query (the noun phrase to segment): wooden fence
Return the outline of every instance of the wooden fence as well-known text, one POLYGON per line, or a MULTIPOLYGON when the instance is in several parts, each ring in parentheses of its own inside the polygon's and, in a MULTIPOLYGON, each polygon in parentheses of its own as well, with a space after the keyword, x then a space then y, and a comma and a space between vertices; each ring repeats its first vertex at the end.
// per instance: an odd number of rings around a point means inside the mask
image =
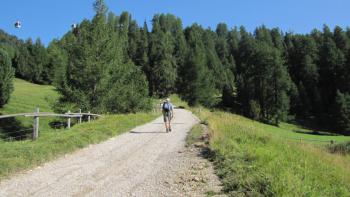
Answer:
POLYGON ((87 113, 82 113, 80 109, 78 113, 71 113, 69 110, 67 113, 63 114, 58 114, 50 112, 40 112, 39 108, 36 108, 35 112, 33 113, 26 113, 14 114, 2 115, 1 114, 0 119, 8 118, 12 118, 21 116, 28 117, 33 117, 32 139, 35 140, 38 138, 39 134, 39 118, 42 117, 60 117, 67 118, 67 129, 71 129, 71 118, 79 118, 79 123, 83 122, 82 121, 82 117, 87 115, 88 119, 88 123, 89 122, 91 121, 91 117, 99 117, 102 115, 90 113, 90 111, 87 113))

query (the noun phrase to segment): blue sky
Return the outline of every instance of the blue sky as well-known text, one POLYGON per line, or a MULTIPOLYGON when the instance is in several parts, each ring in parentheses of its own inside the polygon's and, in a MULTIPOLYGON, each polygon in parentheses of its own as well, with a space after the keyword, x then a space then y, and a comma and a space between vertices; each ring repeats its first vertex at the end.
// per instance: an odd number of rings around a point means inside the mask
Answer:
MULTIPOLYGON (((141 25, 145 19, 148 23, 156 13, 171 13, 181 18, 185 27, 196 22, 200 24, 204 27, 210 27, 215 29, 217 23, 224 22, 230 27, 244 25, 249 31, 253 31, 255 27, 264 24, 269 27, 279 27, 284 31, 292 31, 296 33, 308 33, 314 28, 322 29, 323 24, 327 24, 332 28, 336 25, 343 27, 350 26, 350 0, 232 0, 106 0, 109 9, 118 15, 123 11, 128 11, 141 25)), ((15 35, 23 39, 40 37, 43 42, 47 44, 54 38, 59 38, 70 29, 71 24, 80 22, 84 18, 92 19, 94 13, 92 7, 93 0, 1 0, 0 15, 0 28, 11 34, 15 35), (16 20, 21 20, 23 27, 20 29, 14 29, 14 23, 16 20)))

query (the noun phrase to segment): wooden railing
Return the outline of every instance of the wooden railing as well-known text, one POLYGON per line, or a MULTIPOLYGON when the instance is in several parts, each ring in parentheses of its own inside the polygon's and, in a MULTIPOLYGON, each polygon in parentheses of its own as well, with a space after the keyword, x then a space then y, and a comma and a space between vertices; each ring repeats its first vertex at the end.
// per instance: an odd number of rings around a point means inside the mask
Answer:
POLYGON ((32 139, 35 140, 38 138, 39 132, 39 117, 62 117, 67 118, 67 129, 70 129, 71 127, 71 118, 79 118, 79 123, 83 122, 82 121, 82 117, 87 115, 89 123, 91 121, 91 117, 99 117, 102 115, 90 113, 90 111, 87 113, 82 113, 80 109, 78 113, 71 113, 69 110, 67 113, 63 114, 58 114, 50 112, 40 112, 39 108, 36 108, 35 112, 33 113, 24 113, 14 114, 2 115, 1 114, 0 119, 11 118, 22 116, 27 117, 33 117, 33 128, 32 139))

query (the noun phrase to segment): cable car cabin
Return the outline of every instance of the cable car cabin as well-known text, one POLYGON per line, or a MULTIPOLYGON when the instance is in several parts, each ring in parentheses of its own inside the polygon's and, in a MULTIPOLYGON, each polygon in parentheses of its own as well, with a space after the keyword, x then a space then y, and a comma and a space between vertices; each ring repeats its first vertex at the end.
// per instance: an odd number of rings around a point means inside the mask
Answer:
POLYGON ((16 21, 15 26, 15 28, 21 28, 21 22, 20 21, 16 21))

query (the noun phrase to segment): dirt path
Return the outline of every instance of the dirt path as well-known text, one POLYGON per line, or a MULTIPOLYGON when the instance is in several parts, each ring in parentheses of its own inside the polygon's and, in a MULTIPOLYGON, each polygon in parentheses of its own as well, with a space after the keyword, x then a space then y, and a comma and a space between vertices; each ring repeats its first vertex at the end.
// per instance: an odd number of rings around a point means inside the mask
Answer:
POLYGON ((213 171, 207 161, 198 157, 192 152, 188 153, 184 147, 186 134, 194 124, 198 123, 198 119, 189 111, 179 109, 175 111, 175 117, 173 121, 173 132, 169 133, 165 133, 161 117, 152 122, 134 129, 130 132, 121 135, 99 144, 90 146, 52 162, 48 163, 31 171, 17 175, 8 180, 4 181, 0 184, 0 196, 190 196, 202 196, 205 189, 209 189, 207 185, 211 185, 215 188, 218 183, 215 179, 208 178, 213 171), (205 180, 200 180, 197 178, 192 179, 186 183, 185 179, 192 176, 183 174, 191 172, 191 168, 195 169, 199 165, 199 169, 209 169, 204 172, 209 175, 203 175, 205 180))

